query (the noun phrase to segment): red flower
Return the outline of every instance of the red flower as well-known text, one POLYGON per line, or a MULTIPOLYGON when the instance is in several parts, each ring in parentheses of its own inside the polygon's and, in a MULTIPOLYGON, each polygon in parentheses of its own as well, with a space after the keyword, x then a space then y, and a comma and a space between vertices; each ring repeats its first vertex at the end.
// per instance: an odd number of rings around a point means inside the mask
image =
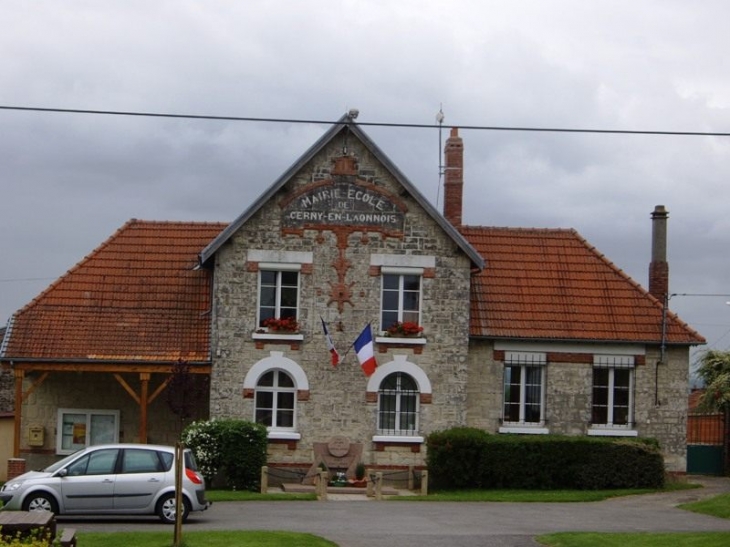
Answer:
POLYGON ((284 318, 270 318, 263 321, 263 326, 267 328, 271 331, 277 331, 294 332, 298 331, 299 327, 297 320, 293 317, 288 317, 284 318))
POLYGON ((387 331, 390 336, 416 336, 421 335, 423 331, 423 327, 414 322, 395 322, 389 327, 388 327, 387 331))

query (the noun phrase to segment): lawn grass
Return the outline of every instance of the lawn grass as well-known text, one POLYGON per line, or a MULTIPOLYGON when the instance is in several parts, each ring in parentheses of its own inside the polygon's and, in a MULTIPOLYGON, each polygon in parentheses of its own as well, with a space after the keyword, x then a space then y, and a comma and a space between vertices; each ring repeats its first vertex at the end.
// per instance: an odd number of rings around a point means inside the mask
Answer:
POLYGON ((600 501, 614 497, 655 493, 698 488, 699 485, 682 482, 668 482, 665 488, 661 490, 651 489, 584 490, 466 490, 433 492, 427 496, 394 496, 387 499, 398 501, 440 501, 507 502, 589 502, 600 501))
MULTIPOLYGON (((730 519, 730 494, 724 494, 715 497, 691 503, 680 505, 679 507, 686 510, 713 516, 721 518, 730 519)), ((730 545, 730 540, 727 544, 730 545)))
MULTIPOLYGON (((337 547, 335 543, 315 535, 305 533, 265 531, 200 531, 186 532, 183 529, 182 538, 185 547, 228 547, 232 545, 239 547, 337 547)), ((135 547, 170 547, 173 542, 173 531, 171 526, 170 532, 125 532, 103 533, 77 533, 78 543, 84 547, 127 547, 131 545, 135 547)))
POLYGON ((553 547, 691 547, 727 547, 730 543, 730 532, 676 533, 617 533, 567 532, 539 536, 535 539, 542 545, 553 547))

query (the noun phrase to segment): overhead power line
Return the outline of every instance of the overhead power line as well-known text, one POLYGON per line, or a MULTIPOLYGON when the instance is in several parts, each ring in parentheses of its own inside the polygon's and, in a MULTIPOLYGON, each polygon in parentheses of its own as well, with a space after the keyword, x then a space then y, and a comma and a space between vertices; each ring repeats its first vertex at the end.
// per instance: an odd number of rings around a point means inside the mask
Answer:
MULTIPOLYGON (((144 117, 178 119, 271 123, 304 124, 335 125, 339 121, 308 119, 272 118, 183 114, 130 111, 50 108, 42 107, 28 107, 0 105, 0 110, 74 114, 144 117)), ((672 131, 569 128, 514 126, 497 126, 475 125, 449 124, 464 130, 493 131, 572 133, 607 134, 686 136, 730 137, 730 132, 672 131)), ((438 129, 440 125, 432 124, 397 123, 381 122, 356 122, 361 126, 438 129)))

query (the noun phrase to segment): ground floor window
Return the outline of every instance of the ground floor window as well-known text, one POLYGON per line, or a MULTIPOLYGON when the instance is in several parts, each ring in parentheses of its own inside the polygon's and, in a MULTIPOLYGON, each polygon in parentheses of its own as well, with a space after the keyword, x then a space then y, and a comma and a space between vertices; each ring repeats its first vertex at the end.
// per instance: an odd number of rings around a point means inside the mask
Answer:
POLYGON ((629 428, 633 425, 632 407, 633 391, 633 368, 620 368, 594 367, 593 372, 592 409, 592 424, 596 426, 629 428))
POLYGON ((117 443, 119 439, 119 411, 115 410, 64 409, 58 409, 57 438, 57 454, 69 454, 87 446, 110 443, 117 443))
POLYGON ((255 399, 255 421, 271 429, 278 429, 293 430, 295 426, 295 409, 297 389, 292 378, 282 370, 270 370, 261 376, 256 386, 255 399))
POLYGON ((384 378, 378 392, 378 434, 383 435, 415 435, 418 430, 418 416, 419 394, 417 384, 411 376, 402 372, 394 372, 384 378))
POLYGON ((502 421, 509 433, 513 427, 525 427, 532 428, 543 425, 545 421, 545 373, 547 362, 545 353, 539 352, 507 351, 505 357, 504 364, 502 421))

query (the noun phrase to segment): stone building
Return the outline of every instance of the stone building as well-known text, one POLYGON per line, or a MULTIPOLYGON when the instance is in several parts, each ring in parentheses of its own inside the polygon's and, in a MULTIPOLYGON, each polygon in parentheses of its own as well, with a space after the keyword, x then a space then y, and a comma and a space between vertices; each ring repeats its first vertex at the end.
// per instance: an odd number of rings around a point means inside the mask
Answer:
POLYGON ((23 385, 22 415, 16 422, 15 452, 29 459, 49 459, 85 443, 107 440, 174 442, 182 424, 165 400, 171 373, 182 362, 206 389, 191 416, 232 417, 259 421, 269 428, 269 466, 304 468, 314 465, 328 442, 346 440, 356 458, 374 469, 424 465, 426 435, 436 430, 464 424, 503 434, 549 434, 657 437, 669 471, 684 472, 689 348, 705 340, 664 307, 669 286, 666 256, 666 210, 658 205, 652 215, 654 229, 649 291, 643 289, 572 230, 500 228, 462 225, 463 144, 455 128, 447 142, 444 214, 430 204, 350 116, 335 124, 231 224, 130 222, 11 319, 0 360, 23 385), (356 338, 371 332, 376 370, 366 376, 351 345, 356 338), (341 361, 334 367, 323 325, 327 328, 341 361), (31 425, 44 431, 42 444, 28 442, 31 425))

